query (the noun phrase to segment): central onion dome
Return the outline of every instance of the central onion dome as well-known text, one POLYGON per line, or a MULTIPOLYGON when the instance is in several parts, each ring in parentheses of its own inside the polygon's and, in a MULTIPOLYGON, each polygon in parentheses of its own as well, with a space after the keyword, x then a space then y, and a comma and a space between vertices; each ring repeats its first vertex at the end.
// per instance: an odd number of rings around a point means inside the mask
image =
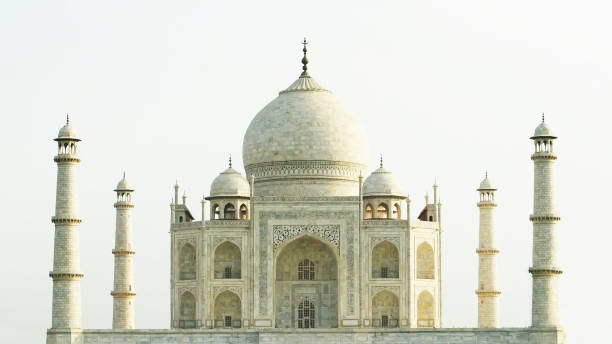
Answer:
POLYGON ((357 117, 338 101, 331 92, 319 85, 307 72, 306 48, 304 46, 303 71, 300 77, 259 112, 251 122, 245 134, 243 142, 243 159, 247 176, 254 175, 256 184, 255 193, 259 195, 274 196, 346 196, 359 194, 357 185, 359 176, 367 168, 367 137, 365 129, 357 117), (297 180, 309 180, 304 183, 297 180))

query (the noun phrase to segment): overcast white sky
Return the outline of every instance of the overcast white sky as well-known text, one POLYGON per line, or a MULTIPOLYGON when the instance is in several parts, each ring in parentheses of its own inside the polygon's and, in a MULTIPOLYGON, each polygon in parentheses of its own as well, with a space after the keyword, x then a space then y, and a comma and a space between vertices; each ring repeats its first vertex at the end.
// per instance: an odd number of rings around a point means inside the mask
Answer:
POLYGON ((499 189, 498 234, 502 326, 514 327, 530 325, 531 280, 527 270, 531 261, 532 147, 529 139, 543 111, 558 137, 557 190, 562 281, 561 313, 571 343, 603 343, 611 301, 609 197, 610 146, 609 142, 612 81, 612 8, 608 1, 399 1, 395 2, 317 1, 5 1, 0 4, 0 98, 3 196, 0 200, 3 239, 0 243, 0 329, 0 342, 42 343, 51 318, 51 271, 56 168, 54 139, 68 112, 81 138, 79 177, 81 229, 83 323, 85 328, 111 327, 114 229, 113 189, 124 170, 136 189, 134 215, 136 303, 137 328, 167 328, 169 324, 169 204, 175 177, 187 191, 189 206, 199 215, 199 199, 208 192, 212 179, 225 168, 229 153, 240 168, 242 137, 252 117, 300 74, 301 40, 308 36, 311 75, 357 114, 369 130, 371 171, 376 167, 379 152, 413 199, 413 214, 423 206, 423 197, 437 177, 444 206, 443 263, 443 324, 447 327, 476 327, 477 235, 477 188, 486 168, 499 189))

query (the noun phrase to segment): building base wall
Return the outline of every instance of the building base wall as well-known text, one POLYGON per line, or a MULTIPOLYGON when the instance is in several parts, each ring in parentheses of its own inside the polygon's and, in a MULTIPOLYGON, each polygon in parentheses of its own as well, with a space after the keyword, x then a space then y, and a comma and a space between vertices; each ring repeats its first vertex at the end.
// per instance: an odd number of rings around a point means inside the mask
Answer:
POLYGON ((565 344, 563 330, 556 328, 546 328, 456 329, 345 329, 320 329, 298 330, 271 329, 213 330, 87 330, 60 335, 48 330, 47 344, 105 344, 110 343, 133 344, 172 344, 176 343, 187 344, 274 344, 278 343, 309 344, 315 343, 320 344, 416 344, 427 343, 462 344, 565 344))

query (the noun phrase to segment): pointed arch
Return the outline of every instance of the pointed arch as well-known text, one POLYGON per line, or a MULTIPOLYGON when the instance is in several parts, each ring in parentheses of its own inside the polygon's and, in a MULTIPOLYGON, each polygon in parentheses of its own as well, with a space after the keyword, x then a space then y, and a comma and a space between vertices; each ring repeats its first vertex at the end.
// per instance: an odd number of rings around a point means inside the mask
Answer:
POLYGON ((214 204, 212 207, 212 218, 216 220, 221 218, 220 207, 218 204, 214 204))
POLYGON ((371 263, 372 271, 371 273, 373 278, 399 278, 399 249, 389 241, 385 240, 376 245, 372 250, 372 254, 371 263))
POLYGON ((372 323, 374 327, 398 327, 399 311, 399 299, 395 294, 388 290, 383 290, 376 294, 372 300, 372 323))
POLYGON ((236 219, 236 210, 234 204, 230 203, 229 203, 225 205, 224 209, 224 213, 223 218, 226 219, 236 219))
POLYGON ((401 207, 399 203, 395 203, 393 206, 392 217, 394 219, 401 219, 402 214, 401 213, 401 207))
POLYGON ((240 297, 232 291, 226 290, 215 297, 214 305, 215 327, 241 327, 241 314, 242 306, 240 297))
POLYGON ((424 291, 419 294, 417 302, 417 327, 435 327, 434 306, 434 299, 431 293, 424 291))
POLYGON ((185 243, 182 247, 179 254, 179 280, 196 280, 196 251, 193 245, 189 243, 185 243))
POLYGON ((196 316, 196 300, 194 295, 190 291, 185 291, 180 298, 180 304, 179 315, 182 320, 195 320, 196 316))
POLYGON ((306 321, 308 321, 308 328, 315 326, 319 328, 333 328, 338 327, 338 306, 340 302, 338 288, 338 259, 335 251, 330 244, 316 237, 305 234, 294 239, 284 245, 280 250, 275 259, 275 282, 274 287, 275 327, 280 328, 299 328, 299 316, 300 304, 304 313, 308 308, 308 316, 302 314, 302 327, 306 328, 306 321), (310 316, 311 309, 316 310, 316 321, 311 325, 310 321, 315 318, 310 316), (303 300, 308 300, 309 304, 302 304, 303 300))
POLYGON ((434 253, 433 249, 429 243, 424 242, 418 246, 417 251, 417 268, 416 270, 418 279, 434 279, 435 273, 435 266, 434 253))
POLYGON ((376 217, 379 218, 385 219, 389 217, 389 209, 386 203, 381 203, 377 206, 376 213, 376 217))
POLYGON ((217 279, 241 279, 241 252, 239 247, 235 244, 229 241, 226 241, 216 247, 214 254, 214 277, 217 279))
POLYGON ((242 220, 247 220, 249 217, 248 210, 248 206, 247 208, 246 204, 242 204, 240 207, 239 212, 239 218, 242 220))
POLYGON ((365 212, 364 217, 366 219, 372 219, 373 217, 373 208, 371 204, 367 204, 365 208, 365 212))

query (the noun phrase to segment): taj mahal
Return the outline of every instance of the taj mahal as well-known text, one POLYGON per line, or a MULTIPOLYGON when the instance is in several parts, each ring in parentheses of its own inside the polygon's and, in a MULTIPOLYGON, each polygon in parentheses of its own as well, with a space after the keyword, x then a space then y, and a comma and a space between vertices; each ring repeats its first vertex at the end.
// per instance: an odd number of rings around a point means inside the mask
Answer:
POLYGON ((543 117, 532 135, 534 175, 533 212, 529 214, 533 227, 532 265, 524 267, 532 276, 531 327, 507 328, 499 323, 499 299, 503 291, 497 285, 495 218, 497 187, 487 175, 474 189, 474 214, 480 215, 479 240, 471 254, 479 258, 478 279, 473 297, 478 306, 478 328, 445 328, 442 322, 442 221, 444 213, 435 182, 424 206, 412 207, 410 198, 383 161, 374 168, 366 166, 369 157, 367 132, 357 117, 309 74, 306 41, 304 40, 301 75, 255 115, 244 136, 242 150, 244 173, 230 163, 212 182, 206 196, 199 203, 200 209, 190 209, 178 183, 174 186, 174 198, 169 207, 170 227, 170 323, 167 329, 135 329, 135 304, 138 290, 134 289, 133 260, 137 257, 132 232, 133 187, 124 174, 116 186, 116 223, 114 257, 114 283, 107 300, 113 304, 112 329, 82 329, 80 280, 93 268, 80 265, 78 200, 79 136, 68 120, 57 136, 57 180, 55 214, 52 218, 55 231, 51 277, 53 288, 51 326, 47 331, 47 344, 278 343, 475 343, 549 344, 566 342, 559 316, 559 279, 562 273, 557 263, 557 222, 561 219, 555 210, 554 191, 555 135, 543 117))

